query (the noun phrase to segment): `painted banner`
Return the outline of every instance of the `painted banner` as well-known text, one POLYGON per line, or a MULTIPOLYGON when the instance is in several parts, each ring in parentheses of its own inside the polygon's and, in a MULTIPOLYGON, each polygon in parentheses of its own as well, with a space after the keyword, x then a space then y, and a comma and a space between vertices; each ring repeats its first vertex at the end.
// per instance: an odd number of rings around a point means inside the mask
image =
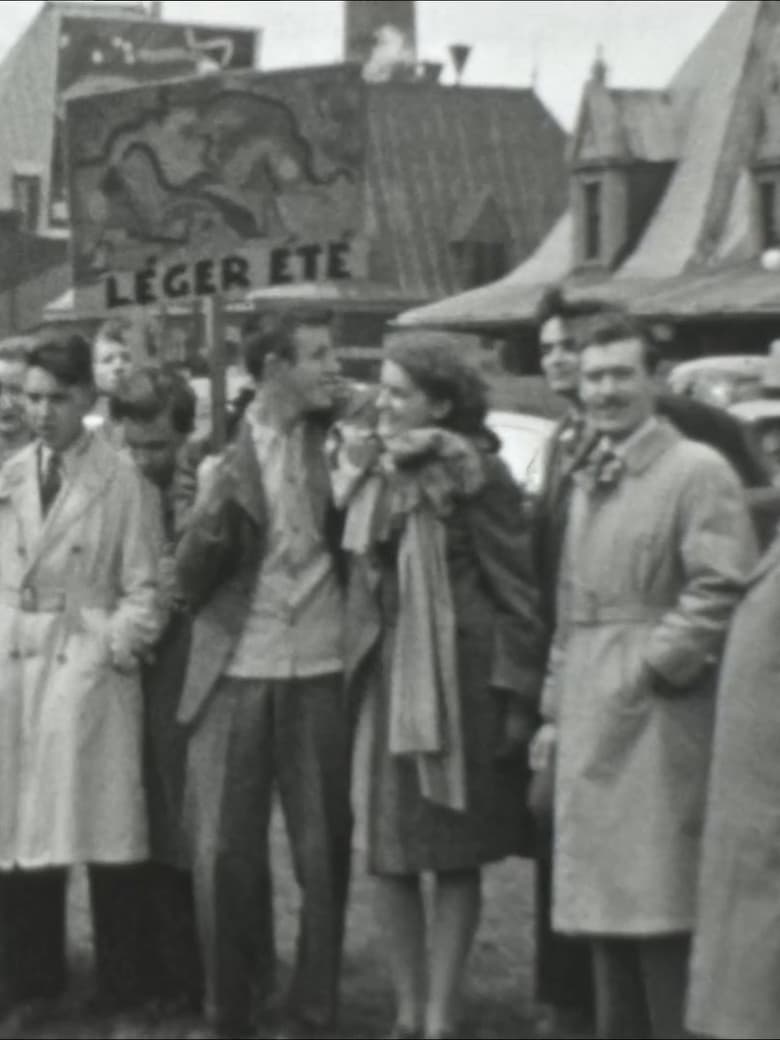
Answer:
POLYGON ((105 17, 97 10, 87 14, 64 15, 60 21, 57 78, 58 115, 52 166, 50 215, 53 225, 67 225, 66 175, 63 142, 63 125, 65 106, 72 98, 141 85, 163 82, 175 78, 229 71, 252 70, 257 66, 260 34, 254 30, 163 22, 149 18, 105 17))
POLYGON ((248 289, 329 280, 345 280, 366 275, 365 206, 366 92, 358 67, 345 65, 269 74, 227 74, 78 99, 68 104, 67 129, 74 285, 79 304, 109 309, 126 306, 151 306, 214 296, 242 296, 248 289))

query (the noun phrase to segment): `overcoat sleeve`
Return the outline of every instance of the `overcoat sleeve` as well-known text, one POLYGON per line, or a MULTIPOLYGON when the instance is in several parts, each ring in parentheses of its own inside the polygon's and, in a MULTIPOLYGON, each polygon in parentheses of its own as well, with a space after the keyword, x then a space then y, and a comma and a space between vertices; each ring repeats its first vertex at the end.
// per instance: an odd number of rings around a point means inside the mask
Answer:
POLYGON ((673 686, 683 688, 697 681, 719 658, 732 615, 743 594, 748 576, 756 560, 755 542, 743 492, 733 471, 719 456, 709 452, 699 457, 687 476, 679 504, 678 529, 680 560, 684 584, 677 602, 663 617, 651 635, 646 653, 647 663, 673 686))
POLYGON ((154 644, 160 633, 163 621, 158 596, 158 563, 160 547, 156 533, 157 529, 150 511, 153 502, 142 478, 133 465, 127 462, 115 483, 117 500, 115 507, 120 510, 120 538, 118 564, 119 598, 109 626, 110 651, 117 668, 131 667, 136 658, 154 644))
POLYGON ((532 530, 525 513, 522 493, 501 461, 492 457, 487 461, 488 477, 486 487, 468 503, 469 524, 482 578, 497 608, 491 686, 509 692, 522 699, 528 708, 536 711, 541 688, 547 640, 538 581, 534 564, 532 530))

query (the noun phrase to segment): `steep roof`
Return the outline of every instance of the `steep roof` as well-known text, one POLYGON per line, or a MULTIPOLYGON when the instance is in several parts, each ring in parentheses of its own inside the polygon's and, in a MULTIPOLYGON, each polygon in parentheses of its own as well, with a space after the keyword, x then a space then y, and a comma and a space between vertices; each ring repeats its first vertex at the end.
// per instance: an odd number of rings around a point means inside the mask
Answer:
POLYGON ((512 252, 511 261, 516 264, 530 255, 565 208, 568 192, 565 133, 533 91, 444 87, 437 84, 387 83, 369 87, 369 207, 377 246, 372 273, 373 279, 397 286, 405 298, 424 300, 458 289, 458 268, 451 247, 453 232, 463 224, 463 206, 490 197, 507 225, 512 252))
POLYGON ((712 320, 721 318, 753 316, 780 317, 780 282, 777 271, 767 271, 756 261, 735 265, 725 265, 716 269, 694 272, 646 287, 633 299, 632 307, 637 313, 650 318, 664 319, 672 317, 682 321, 700 319, 712 320))
POLYGON ((671 91, 685 126, 684 141, 678 165, 663 199, 637 249, 619 271, 616 278, 662 278, 680 274, 690 267, 714 260, 742 168, 751 155, 755 139, 757 108, 764 83, 762 66, 767 50, 775 41, 774 29, 780 13, 779 5, 760 0, 738 0, 730 5, 672 84, 671 91))
POLYGON ((612 89, 599 82, 593 82, 587 87, 573 150, 573 160, 575 164, 597 161, 628 161, 669 162, 678 158, 680 147, 678 118, 669 93, 665 91, 612 89))
POLYGON ((397 319, 400 325, 481 329, 488 329, 514 322, 531 320, 540 301, 544 289, 560 277, 561 265, 567 262, 573 230, 571 214, 567 211, 557 222, 542 246, 528 262, 497 282, 475 289, 406 312, 397 319))
MULTIPOLYGON (((567 205, 568 187, 565 132, 533 91, 446 87, 433 83, 388 83, 369 86, 369 209, 375 245, 370 281, 387 286, 395 298, 412 302, 452 293, 459 288, 457 262, 449 243, 467 218, 490 204, 495 219, 506 225, 513 264, 521 263, 536 247, 567 205)), ((41 173, 44 190, 41 210, 48 212, 48 181, 52 162, 59 28, 62 13, 89 16, 91 5, 46 4, 0 67, 0 107, 5 114, 0 123, 0 208, 9 208, 12 176, 20 163, 41 173)), ((130 11, 102 6, 98 13, 134 17, 130 11)))
MULTIPOLYGON (((780 82, 780 2, 776 0, 732 0, 663 93, 612 90, 596 80, 586 88, 574 150, 591 147, 612 159, 641 158, 651 154, 671 156, 673 139, 678 157, 668 188, 632 254, 599 291, 609 297, 629 301, 646 297, 654 285, 667 291, 675 278, 684 280, 689 292, 695 288, 686 276, 706 275, 714 268, 746 261, 755 251, 752 229, 754 221, 750 173, 764 121, 766 150, 780 144, 780 127, 766 127, 767 98, 780 82)), ((484 309, 483 322, 496 301, 504 301, 507 284, 514 289, 516 306, 501 307, 505 322, 530 320, 528 300, 540 287, 540 278, 548 283, 567 279, 575 288, 582 276, 572 270, 574 218, 568 214, 569 241, 564 244, 559 224, 530 259, 494 288, 487 286, 480 297, 460 296, 411 313, 405 319, 428 324, 433 314, 440 323, 456 322, 467 303, 471 323, 481 320, 476 305, 484 309)), ((744 278, 739 281, 746 288, 745 307, 753 297, 744 278)), ((738 307, 738 293, 729 298, 738 307)))

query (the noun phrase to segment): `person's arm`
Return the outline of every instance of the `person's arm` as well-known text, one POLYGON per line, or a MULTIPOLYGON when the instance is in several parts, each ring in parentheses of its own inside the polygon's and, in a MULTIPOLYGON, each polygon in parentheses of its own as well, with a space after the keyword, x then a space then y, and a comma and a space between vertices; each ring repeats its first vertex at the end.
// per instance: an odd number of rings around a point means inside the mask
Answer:
POLYGON ((113 665, 120 670, 131 670, 136 667, 141 656, 153 646, 160 633, 164 619, 159 597, 158 567, 161 549, 161 528, 158 515, 154 509, 155 501, 140 475, 129 462, 122 469, 112 489, 120 500, 120 536, 118 576, 118 602, 109 622, 108 635, 109 649, 113 665))
POLYGON ((207 490, 202 499, 195 505, 176 549, 176 565, 178 585, 182 596, 192 609, 197 611, 210 599, 216 589, 234 575, 240 561, 241 549, 241 509, 231 492, 231 475, 222 459, 216 465, 207 490))
POLYGON ((683 691, 703 677, 718 661, 733 612, 744 592, 745 584, 756 558, 755 542, 742 490, 730 466, 708 451, 692 463, 678 507, 679 557, 684 579, 683 588, 676 604, 662 619, 650 635, 645 655, 646 663, 656 681, 656 692, 683 691))
POLYGON ((508 692, 530 717, 535 717, 538 708, 548 636, 543 620, 538 576, 534 559, 532 531, 523 507, 523 496, 499 458, 490 458, 488 480, 483 490, 469 502, 468 509, 472 536, 483 579, 496 607, 491 688, 508 692))

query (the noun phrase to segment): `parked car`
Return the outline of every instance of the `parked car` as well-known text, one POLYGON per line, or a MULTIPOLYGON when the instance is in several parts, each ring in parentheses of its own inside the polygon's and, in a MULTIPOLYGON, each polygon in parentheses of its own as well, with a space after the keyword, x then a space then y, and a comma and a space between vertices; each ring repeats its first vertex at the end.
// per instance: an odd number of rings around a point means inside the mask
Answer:
POLYGON ((497 435, 501 442, 501 456, 507 464, 516 482, 531 494, 538 493, 542 485, 545 448, 557 424, 549 418, 522 413, 502 411, 491 411, 488 416, 487 423, 490 429, 497 435))
POLYGON ((707 357, 677 364, 670 370, 667 379, 670 388, 675 393, 696 398, 726 408, 738 402, 759 398, 762 392, 762 386, 770 359, 764 355, 730 355, 707 357))

